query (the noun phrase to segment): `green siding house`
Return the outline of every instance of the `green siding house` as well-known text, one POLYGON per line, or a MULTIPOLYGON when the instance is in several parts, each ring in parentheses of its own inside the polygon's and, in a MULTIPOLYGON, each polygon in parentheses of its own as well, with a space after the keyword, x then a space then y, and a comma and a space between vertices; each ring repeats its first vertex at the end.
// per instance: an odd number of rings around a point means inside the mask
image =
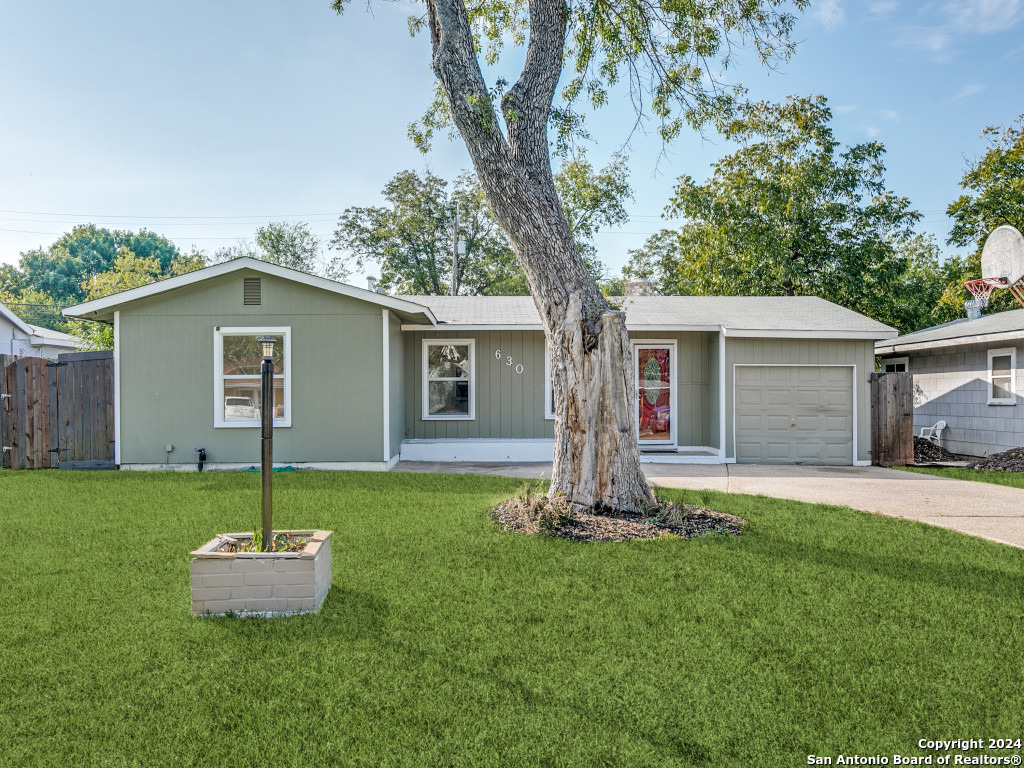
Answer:
MULTIPOLYGON (((69 308, 66 316, 114 324, 116 463, 123 469, 191 468, 201 447, 211 468, 245 467, 259 462, 259 337, 270 334, 278 339, 274 387, 275 463, 300 467, 386 470, 399 461, 547 461, 553 447, 550 365, 539 317, 531 297, 393 297, 250 259, 239 259, 69 308)), ((644 461, 692 463, 758 462, 762 463, 869 464, 868 376, 874 369, 874 341, 895 337, 896 331, 861 315, 814 297, 635 297, 625 299, 638 398, 636 423, 644 461)))

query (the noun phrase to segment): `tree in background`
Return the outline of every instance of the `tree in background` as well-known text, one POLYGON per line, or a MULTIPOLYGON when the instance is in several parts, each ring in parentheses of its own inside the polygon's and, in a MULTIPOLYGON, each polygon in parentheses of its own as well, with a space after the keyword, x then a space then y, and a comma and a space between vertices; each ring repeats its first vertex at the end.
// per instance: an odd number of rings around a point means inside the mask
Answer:
POLYGON ((234 246, 220 249, 209 258, 209 263, 217 263, 236 258, 250 257, 306 273, 331 279, 342 280, 347 276, 348 272, 341 258, 326 260, 323 255, 321 241, 311 230, 306 222, 270 222, 256 230, 254 243, 243 240, 234 246))
POLYGON ((47 294, 56 302, 67 305, 77 303, 85 299, 86 294, 82 287, 84 281, 111 268, 121 249, 125 248, 140 258, 155 259, 160 265, 162 272, 170 269, 171 262, 182 255, 177 247, 166 238, 144 229, 137 232, 122 230, 110 230, 90 224, 75 227, 47 248, 28 251, 21 255, 18 271, 23 286, 47 294))
MULTIPOLYGON (((936 315, 943 322, 963 316, 962 302, 972 297, 962 285, 963 281, 981 277, 981 252, 986 238, 997 226, 1009 224, 1024 232, 1024 113, 1008 126, 987 126, 980 135, 988 141, 988 149, 979 160, 969 163, 960 185, 965 192, 947 207, 947 213, 954 221, 948 240, 949 244, 972 249, 967 255, 950 260, 948 272, 949 281, 936 315)), ((988 313, 1020 308, 1008 291, 996 290, 990 298, 988 313)))
MULTIPOLYGON (((207 265, 201 252, 193 251, 187 255, 180 255, 164 266, 158 256, 138 256, 126 246, 122 245, 110 269, 86 279, 81 286, 85 294, 85 301, 90 301, 116 293, 150 284, 159 280, 193 271, 207 265)), ((67 321, 65 330, 83 340, 82 349, 89 350, 113 349, 113 327, 107 324, 89 321, 67 321)))
POLYGON ((9 290, 4 282, 0 282, 0 302, 21 319, 29 324, 61 331, 65 331, 66 322, 61 312, 65 305, 56 302, 47 294, 27 287, 16 291, 9 290))
POLYGON ((711 295, 816 295, 904 330, 915 329, 923 315, 903 293, 919 290, 919 281, 937 267, 932 248, 914 240, 914 227, 921 215, 910 208, 909 200, 885 189, 882 145, 874 141, 840 150, 829 125, 832 115, 824 97, 789 97, 784 104, 744 103, 722 129, 725 136, 743 146, 714 164, 711 179, 700 185, 688 176, 681 177, 667 212, 687 220, 677 232, 664 230, 651 238, 644 248, 631 252, 626 275, 653 277, 663 292, 711 295))
MULTIPOLYGON (((459 257, 457 286, 461 295, 525 295, 529 293, 526 277, 505 234, 493 216, 477 177, 469 172, 459 175, 448 192, 446 181, 428 172, 422 177, 413 171, 402 171, 389 181, 382 192, 388 206, 347 209, 341 216, 330 247, 349 253, 358 270, 372 264, 380 266, 380 287, 393 293, 437 295, 450 294, 455 221, 457 216, 460 237, 465 241, 466 254, 459 257)), ((597 258, 593 238, 601 226, 621 224, 628 219, 623 201, 631 195, 625 157, 617 154, 606 167, 597 172, 580 151, 566 161, 554 176, 564 212, 588 271, 597 281, 604 278, 604 267, 597 258)))
POLYGON ((988 235, 999 225, 1009 224, 1024 232, 1024 113, 1008 126, 986 127, 980 135, 988 140, 989 147, 980 160, 970 163, 960 183, 965 193, 948 206, 947 214, 955 220, 947 243, 963 247, 974 247, 979 254, 988 235))
MULTIPOLYGON (((636 510, 653 497, 639 464, 630 346, 623 313, 611 309, 586 266, 561 203, 551 167, 548 128, 554 127, 556 149, 565 152, 583 127, 577 107, 582 100, 595 108, 608 104, 610 90, 621 84, 639 115, 653 114, 666 141, 677 137, 686 123, 698 127, 730 110, 735 92, 717 82, 714 73, 724 71, 738 47, 751 42, 762 62, 788 56, 794 17, 763 0, 714 0, 698 3, 629 1, 567 4, 562 0, 532 0, 528 3, 465 3, 461 0, 425 0, 425 14, 409 19, 412 32, 429 31, 438 98, 425 118, 410 131, 423 147, 436 129, 452 123, 465 143, 491 211, 520 261, 545 330, 552 371, 555 447, 550 495, 563 495, 576 505, 636 510), (505 44, 527 45, 525 60, 514 84, 499 79, 489 88, 481 70, 481 61, 496 69, 505 44)), ((347 0, 334 0, 333 6, 340 14, 347 0)), ((796 8, 806 7, 806 0, 792 0, 796 8)))

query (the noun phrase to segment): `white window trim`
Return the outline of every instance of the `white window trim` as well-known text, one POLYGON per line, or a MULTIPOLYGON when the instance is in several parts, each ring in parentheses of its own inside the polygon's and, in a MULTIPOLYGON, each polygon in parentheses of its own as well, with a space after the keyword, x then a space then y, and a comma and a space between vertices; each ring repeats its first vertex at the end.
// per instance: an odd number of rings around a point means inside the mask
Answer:
POLYGON ((284 398, 285 416, 273 419, 273 427, 292 427, 291 381, 292 377, 290 327, 219 327, 214 328, 214 428, 257 428, 261 426, 260 419, 239 419, 225 420, 223 414, 224 404, 223 349, 223 336, 228 335, 282 335, 284 346, 283 354, 284 374, 284 398))
POLYGON ((898 357, 894 358, 883 359, 881 365, 882 363, 883 372, 885 372, 885 366, 890 365, 896 365, 902 363, 904 366, 904 372, 909 372, 909 357, 898 357))
POLYGON ((988 405, 1016 405, 1016 349, 1012 348, 988 349, 988 362, 987 366, 988 374, 988 405), (993 398, 993 357, 1009 356, 1010 360, 1009 372, 1011 397, 1007 398, 993 398))
POLYGON ((421 420, 428 421, 470 421, 475 420, 475 392, 476 388, 475 339, 423 338, 421 352, 421 371, 422 385, 421 420), (447 345, 467 345, 469 350, 469 413, 465 415, 439 414, 429 414, 429 405, 428 351, 430 346, 444 346, 447 345))

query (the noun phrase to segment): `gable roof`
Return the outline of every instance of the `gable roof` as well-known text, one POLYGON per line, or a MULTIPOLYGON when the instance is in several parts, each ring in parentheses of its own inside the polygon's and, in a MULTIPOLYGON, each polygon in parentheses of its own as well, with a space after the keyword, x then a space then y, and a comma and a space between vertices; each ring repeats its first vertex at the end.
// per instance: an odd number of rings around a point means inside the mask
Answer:
POLYGON ((0 302, 0 316, 9 322, 26 337, 31 346, 53 346, 71 349, 77 349, 79 345, 79 340, 69 334, 30 324, 18 317, 7 307, 0 302))
POLYGON ((931 327, 892 339, 876 343, 876 353, 885 354, 966 344, 1008 341, 1024 337, 1024 308, 985 315, 977 319, 960 318, 951 322, 931 327))
POLYGON ((242 257, 210 266, 182 275, 161 280, 144 286, 123 291, 77 305, 63 310, 63 314, 68 317, 106 322, 112 322, 114 311, 127 303, 157 295, 242 270, 251 270, 375 304, 395 311, 406 320, 434 323, 435 319, 428 308, 405 300, 382 294, 248 257, 242 257))
POLYGON ((29 324, 28 326, 32 332, 32 342, 34 346, 43 345, 63 347, 71 349, 77 349, 80 344, 80 340, 75 336, 59 331, 44 327, 29 324))
POLYGON ((32 335, 32 330, 30 326, 14 314, 7 306, 0 302, 0 316, 8 321, 16 328, 26 335, 32 335))
MULTIPOLYGON (((627 327, 633 331, 723 331, 727 336, 812 338, 887 339, 897 335, 897 331, 870 318, 817 297, 783 297, 631 296, 624 299, 627 327)), ((543 326, 533 298, 529 296, 491 297, 408 296, 409 300, 430 308, 440 326, 454 330, 481 330, 512 327, 521 330, 541 330, 543 326)))

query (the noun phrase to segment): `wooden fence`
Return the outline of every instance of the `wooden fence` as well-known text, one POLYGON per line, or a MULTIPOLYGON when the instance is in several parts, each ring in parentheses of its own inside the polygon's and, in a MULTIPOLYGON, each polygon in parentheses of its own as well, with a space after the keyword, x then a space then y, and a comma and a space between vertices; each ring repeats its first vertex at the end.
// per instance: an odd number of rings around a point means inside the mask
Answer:
POLYGON ((913 376, 909 373, 872 373, 870 377, 871 405, 871 455, 873 464, 881 466, 905 466, 914 464, 913 433, 913 376))
POLYGON ((0 440, 3 446, 0 467, 16 469, 60 468, 65 469, 114 468, 113 355, 108 351, 60 354, 57 361, 41 358, 0 356, 0 440))

